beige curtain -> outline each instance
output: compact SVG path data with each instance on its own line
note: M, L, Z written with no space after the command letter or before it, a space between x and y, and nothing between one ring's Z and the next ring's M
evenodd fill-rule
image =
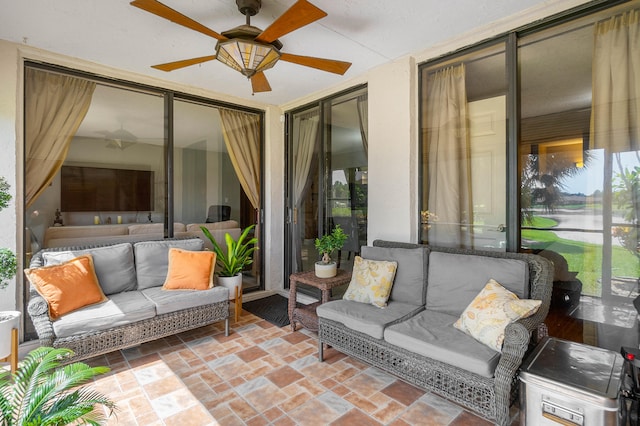
M310 174L313 169L314 155L317 151L317 138L319 126L319 112L317 109L306 113L300 114L295 117L297 123L294 124L293 147L293 169L292 174L293 180L293 203L294 209L293 213L292 236L292 251L295 255L292 269L295 273L303 270L301 247L304 236L304 228L299 219L299 211L309 187L311 183Z
M640 10L633 10L595 24L593 64L593 84L591 124L592 128L591 142L593 148L604 148L609 153L640 150Z
M429 212L437 216L437 221L433 222L428 230L428 244L446 246L471 247L471 234L469 225L472 221L472 210L470 174L470 145L468 131L468 119L464 64L440 70L429 75L426 82L427 94L426 122L427 126L427 144L426 151L428 184L427 205Z
M623 172L620 160L621 153L640 150L640 10L633 10L595 24L592 72L592 106L590 143L592 148L604 150L603 209L603 227L606 236L612 227L612 208L613 204L612 179L614 174L613 161L614 156L618 161L618 171ZM603 238L602 272L603 294L609 293L613 274L611 261L613 254L611 238ZM636 221L640 212L636 210L634 215ZM635 183L628 182L629 187ZM631 204L637 206L637 201Z
M358 96L357 101L357 108L359 120L359 124L361 133L363 147L366 155L368 154L368 94Z
M232 164L244 191L255 209L259 209L260 205L260 117L254 114L224 109L219 109L222 125L223 135Z
M29 207L46 188L60 169L65 159L71 142L90 106L95 83L73 77L27 68L25 74L25 140L26 176L25 190L26 206Z
M244 191L256 211L260 208L260 119L259 115L224 109L219 109L221 120L224 140L234 169ZM252 274L257 277L260 267L260 256L257 250L253 253ZM261 234L259 217L255 216L256 226L254 234L257 238Z

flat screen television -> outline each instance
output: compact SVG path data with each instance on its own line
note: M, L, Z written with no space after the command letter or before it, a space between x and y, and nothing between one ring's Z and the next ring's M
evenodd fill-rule
M61 173L61 210L67 212L134 211L153 211L153 171L73 166L62 166Z

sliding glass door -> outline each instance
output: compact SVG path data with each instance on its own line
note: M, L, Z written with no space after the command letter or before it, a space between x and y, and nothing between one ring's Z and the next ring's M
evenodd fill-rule
M262 159L262 113L205 99L122 81L116 81L53 66L29 63L25 67L25 249L24 258L27 266L33 253L42 248L77 246L107 243L120 240L157 239L168 237L200 236L200 224L221 229L232 229L239 235L240 229L256 223L255 235L260 238ZM244 290L261 288L261 250L257 250L251 270L244 271ZM24 325L26 340L35 337L30 323ZM22 282L25 308L29 297L28 286Z
M366 244L368 175L367 162L367 102L366 89L358 89L288 113L287 164L287 257L285 269L288 273L312 270L319 257L314 245L315 238L340 226L349 237L342 250L332 256L339 261L340 268L350 270L353 263L353 257L360 252L360 246Z
M618 8L585 17L521 38L519 45L519 65L521 80L521 136L520 143L523 204L522 245L552 259L556 265L556 281L574 282L574 292L590 297L616 300L629 306L630 297L636 297L640 265L638 222L640 211L640 101L637 89L640 85L640 43L638 39L640 10L630 10L629 4ZM575 313L592 319L594 313L584 307ZM626 313L624 321L618 319L617 324L631 326L634 319Z
M424 68L422 72L422 175L421 241L433 245L497 250L506 251L507 209L506 186L507 164L506 160L507 138L507 89L505 43L499 42L447 61Z
M542 255L554 262L554 291L547 325L554 336L614 349L637 344L638 309L634 306L640 298L640 241L639 237L640 195L640 1L636 0L609 7L603 4L509 34L503 43L498 40L457 52L421 66L421 145L422 151L421 240L429 244L527 252Z
M228 110L201 102L183 99L174 99L173 176L173 210L174 222L185 224L187 232L198 232L202 225L209 227L220 245L226 246L224 229L230 229L230 234L236 239L241 232L236 228L244 228L257 222L257 209L250 203L238 176L243 170L236 171L231 156L225 136L226 128L241 133L242 129L235 128L233 124L224 123L222 117ZM255 260L251 267L243 272L243 290L257 289L260 284L259 251L256 251ZM239 117L245 117L259 121L256 114L238 113ZM245 138L242 143L249 146L249 138ZM223 230L216 233L214 229Z

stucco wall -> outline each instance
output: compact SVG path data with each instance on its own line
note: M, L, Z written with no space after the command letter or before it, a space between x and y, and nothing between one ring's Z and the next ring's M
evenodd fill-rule
M18 91L18 70L17 51L13 45L0 41L0 58L4 58L0 63L0 121L0 144L2 155L0 155L0 173L11 186L11 191L13 198L11 205L6 209L0 212L0 247L5 247L17 252L17 232L18 226L17 215L16 196L18 189L16 181L16 158L20 158L16 149L17 127L16 114L16 99ZM0 290L0 310L11 310L16 308L18 300L15 279L6 290Z

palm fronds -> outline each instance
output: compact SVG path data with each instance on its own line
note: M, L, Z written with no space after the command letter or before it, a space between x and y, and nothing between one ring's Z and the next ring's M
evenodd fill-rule
M12 382L8 373L0 373L0 412L2 419L1 426L43 425L66 425L72 423L98 425L107 418L100 406L107 408L110 416L115 410L115 403L105 396L89 388L81 387L95 376L108 372L110 369L106 367L91 367L84 363L78 362L66 365L60 365L67 359L73 355L73 351L65 348L40 347L30 352L13 376Z

